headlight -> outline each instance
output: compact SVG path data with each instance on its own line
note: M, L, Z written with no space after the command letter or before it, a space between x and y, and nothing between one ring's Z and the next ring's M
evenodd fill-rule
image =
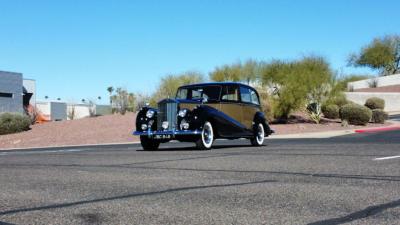
M180 111L179 109L178 116L183 118L184 117L185 117L187 113L187 109L181 109Z
M150 119L151 118L154 116L155 112L154 110L148 110L146 113L146 117Z
M142 124L141 127L142 130L146 130L148 126L146 124Z
M183 119L180 124L180 128L181 130L185 130L189 129L189 123L184 119Z
M167 130L169 126L169 125L168 121L164 121L162 124L162 128L165 130Z

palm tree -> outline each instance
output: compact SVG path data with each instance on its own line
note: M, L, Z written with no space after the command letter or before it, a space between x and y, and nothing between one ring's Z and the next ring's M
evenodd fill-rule
M110 106L112 103L112 97L111 99L112 94L114 91L114 87L111 86L107 88L108 93L109 91L110 99Z

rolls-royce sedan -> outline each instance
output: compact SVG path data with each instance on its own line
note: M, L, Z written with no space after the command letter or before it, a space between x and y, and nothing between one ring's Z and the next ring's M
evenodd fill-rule
M216 139L231 139L248 138L253 146L262 146L265 138L274 132L269 126L264 114L261 110L259 95L255 89L250 86L241 83L229 82L219 82L217 83L207 83L187 85L179 88L174 99L166 99L159 101L157 109L147 106L143 107L137 114L135 135L140 136L141 146L146 150L157 150L161 142L165 143L171 140L177 140L183 142L192 142L196 143L197 148L204 150L211 149L213 144Z

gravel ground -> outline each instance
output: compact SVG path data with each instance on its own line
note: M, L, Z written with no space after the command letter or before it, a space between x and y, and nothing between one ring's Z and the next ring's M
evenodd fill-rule
M78 120L53 122L33 125L31 130L17 134L5 135L0 136L0 149L15 148L38 147L53 146L76 145L111 143L121 143L138 141L138 138L132 135L132 132L135 125L135 113L128 113L125 115L112 115L90 118L86 118Z
M128 143L137 142L138 138L132 135L133 130L135 127L135 119L136 117L134 113L128 113L125 115L110 115L92 118L87 118L78 120L54 122L34 125L31 130L17 134L5 135L0 136L0 149L24 148L37 147L50 147L70 145L102 144L115 143ZM360 128L364 126L356 126L342 127L340 121L336 120L325 120L320 124L315 124L307 120L302 119L305 115L297 116L290 120L289 124L272 124L271 126L276 132L276 134L291 134L309 132L316 132L337 130L354 129ZM369 124L368 127L385 126L389 124Z

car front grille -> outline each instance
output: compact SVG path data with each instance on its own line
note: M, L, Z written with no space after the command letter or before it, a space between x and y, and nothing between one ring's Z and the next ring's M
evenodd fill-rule
M178 103L173 100L169 99L162 101L158 103L158 111L157 126L157 130L164 130L162 127L163 122L167 121L169 125L167 130L174 130L176 129L177 121L177 113Z

